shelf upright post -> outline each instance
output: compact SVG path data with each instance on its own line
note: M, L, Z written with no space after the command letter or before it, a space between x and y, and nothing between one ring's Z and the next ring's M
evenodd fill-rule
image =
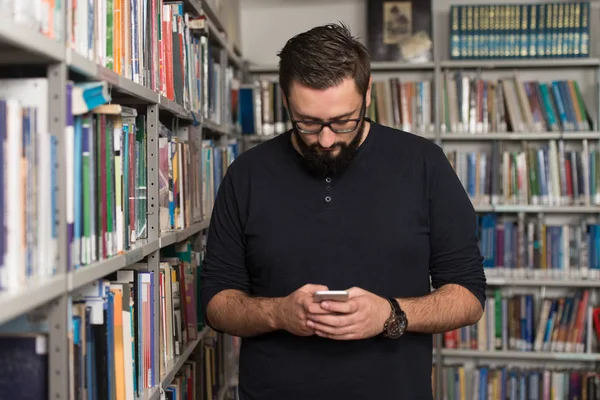
M220 108L221 109L219 125L223 128L228 128L230 118L225 118L226 115L229 116L226 112L229 108L228 99L229 97L226 95L222 95L220 101L221 101ZM220 63L224 70L227 71L228 65L228 54L227 49L224 47L219 50ZM219 83L221 87L221 93L225 94L227 86L226 82L227 80L227 73L221 73L221 80ZM224 135L219 135L219 144L226 144L228 138Z
M204 166L202 161L203 147L202 149L203 135L203 125L199 123L197 124L192 124L190 128L190 133L191 135L190 140L193 140L194 144L196 148L197 156L197 172L200 177L200 194L199 192L200 200L200 207L201 207L199 215L202 221L207 220L210 216L210 212L205 212L204 208L204 204L205 192L204 194L205 187L203 183L204 181Z
M147 207L148 213L147 217L148 227L148 242L158 240L160 236L159 223L159 215L158 198L159 192L158 188L159 154L159 145L158 147L159 138L158 134L159 128L159 106L156 104L151 104L147 106L146 122L147 136L147 169L148 167L147 176L148 181L147 196Z
M596 74L596 80L595 84L596 94L596 120L594 121L594 125L592 128L593 131L596 132L600 131L600 64L598 64L593 68L595 68Z
M435 399L442 399L444 395L443 388L443 379L444 375L443 366L443 334L439 333L434 335L435 341L435 347L436 351L435 355L436 369L435 382L436 388Z
M51 133L57 138L57 152L56 163L58 179L57 205L58 209L58 253L56 262L57 268L56 274L66 276L67 271L66 208L66 178L67 174L65 160L67 156L65 142L67 66L63 62L49 65L47 72L49 90L48 107L49 128ZM48 316L49 336L48 359L49 397L54 400L69 399L69 378L68 316L69 298L67 288L67 280L66 278L64 292L50 309Z
M432 96L433 98L434 125L435 143L442 147L442 136L441 123L443 116L440 116L440 100L444 97L440 96L442 88L441 81L442 83L442 74L440 66L438 63L435 63L433 80L434 82L434 92Z
M148 213L147 217L148 227L148 242L158 241L160 236L159 215L159 185L158 181L159 163L159 148L158 144L159 140L159 108L158 104L151 104L147 106L146 120L147 134L147 152L148 168L147 175L148 179L147 184L147 191ZM153 272L154 292L154 299L159 299L159 275L160 253L160 245L159 249L148 255L148 271ZM155 332L153 345L154 357L157 361L156 365L159 366L160 355L159 351L160 347L159 338L160 326L159 322L160 306L155 306L153 312L154 316L153 320L154 332ZM160 385L160 369L158 366L153 377L154 386Z

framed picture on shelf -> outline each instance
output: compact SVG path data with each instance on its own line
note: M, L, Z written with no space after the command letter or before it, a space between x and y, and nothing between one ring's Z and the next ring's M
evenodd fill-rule
M431 2L414 0L402 1L373 0L367 2L367 15L368 37L367 45L373 61L389 61L413 63L427 63L433 61L433 50Z

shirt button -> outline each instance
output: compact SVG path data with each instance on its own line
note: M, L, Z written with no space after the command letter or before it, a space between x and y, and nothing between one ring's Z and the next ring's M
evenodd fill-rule
M331 186L327 185L329 186L326 186L326 190L329 191L331 190Z
M327 183L330 183L331 182L331 178L329 177L328 177L325 179Z
M326 196L325 199L326 202L329 203L330 203L332 199L331 198L330 196Z

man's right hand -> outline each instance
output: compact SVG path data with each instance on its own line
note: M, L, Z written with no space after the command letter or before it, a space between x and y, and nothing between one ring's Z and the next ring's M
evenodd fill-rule
M326 314L330 312L321 308L319 303L313 300L313 294L317 291L328 290L327 286L321 285L307 284L285 297L281 299L277 312L277 326L282 329L299 336L310 336L314 334L314 329L307 326L307 315L318 313Z

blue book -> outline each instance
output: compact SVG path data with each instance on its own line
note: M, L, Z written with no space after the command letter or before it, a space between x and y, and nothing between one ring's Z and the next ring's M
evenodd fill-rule
M2 365L2 372L0 376L0 393L2 398L11 399L33 400L49 398L48 387L48 369L47 336L43 334L29 333L31 334L16 334L0 337L0 365Z

